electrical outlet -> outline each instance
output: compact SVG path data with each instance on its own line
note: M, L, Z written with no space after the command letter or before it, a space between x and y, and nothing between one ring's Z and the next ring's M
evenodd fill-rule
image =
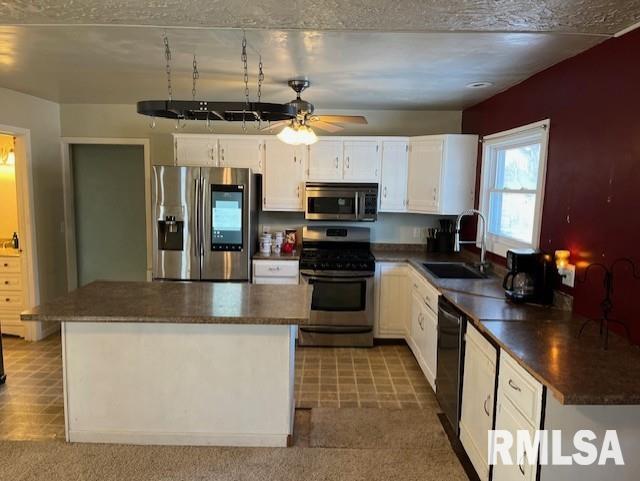
M570 287L574 287L575 281L575 272L576 266L574 265L568 264L563 270L562 284L567 286Z

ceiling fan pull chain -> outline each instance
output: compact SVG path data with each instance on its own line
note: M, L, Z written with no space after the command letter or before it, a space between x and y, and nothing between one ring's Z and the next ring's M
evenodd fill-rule
M243 79L244 83L245 107L243 111L242 126L243 132L246 132L246 113L249 108L249 90L248 83L249 79L248 75L247 54L247 44L246 33L243 29L242 49L241 58L243 65Z
M192 98L195 102L196 98L196 83L199 78L199 72L197 67L197 63L196 56L194 53L193 60L193 65L192 82L193 80L192 87Z
M164 50L165 60L166 62L165 67L165 71L167 76L167 80L168 96L169 101L172 101L172 94L171 71L171 52L168 38L165 31L163 35Z

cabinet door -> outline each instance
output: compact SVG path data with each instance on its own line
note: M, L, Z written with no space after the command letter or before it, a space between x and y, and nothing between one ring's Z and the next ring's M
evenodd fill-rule
M265 159L264 163L265 171L263 177L263 210L290 211L304 211L304 166L303 147L289 145L277 140L270 139L265 141L264 147Z
M433 390L436 390L435 384L437 368L437 314L423 306L423 341L421 346L426 369L425 374Z
M422 213L439 213L439 207L441 172L443 157L443 140L439 139L422 140L411 143L409 157L408 180L408 211Z
M379 144L377 140L363 140L361 141L344 141L343 146L343 155L344 159L343 168L343 180L365 182L379 182L380 159Z
M510 401L499 394L496 417L496 430L505 430L510 432L514 439L514 443L509 451L513 463L508 465L502 464L499 456L496 464L493 468L492 481L536 481L537 465L533 464L529 464L529 460L524 457L520 459L516 459L517 455L516 450L516 438L518 430L524 430L529 431L530 439L533 439L534 432L533 428L526 419L513 405Z
M338 181L342 180L342 151L343 145L342 141L336 140L320 140L309 147L309 152L307 174L308 181Z
M388 264L379 264L380 271L378 289L378 326L376 334L380 337L392 337L401 338L406 337L409 312L408 307L408 276L407 267L400 265L386 263Z
M217 142L216 139L205 137L176 137L174 140L174 156L176 165L181 166L197 166L214 167L216 163Z
M467 335L466 340L461 413L460 428L460 439L481 481L488 481L489 475L489 467L487 463L488 444L487 431L492 429L494 415L493 411L494 401L496 368L495 363L488 358L471 336Z
M262 150L263 140L249 137L241 138L220 138L218 144L218 154L219 158L218 167L250 168L257 173L262 173L263 163Z
M408 161L408 142L386 141L382 143L381 169L380 192L379 191L380 203L380 212L406 212L407 175Z

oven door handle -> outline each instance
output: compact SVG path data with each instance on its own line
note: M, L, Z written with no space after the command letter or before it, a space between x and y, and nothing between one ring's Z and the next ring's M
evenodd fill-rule
M301 272L299 275L309 280L315 281L322 280L326 280L338 282L351 282L361 280L365 280L373 278L376 275L373 273L364 275L360 274L353 276L341 276L329 275L325 276L314 274L309 274Z
M312 333L329 333L350 334L354 334L370 332L372 330L371 326L360 326L362 327L354 326L306 326L304 327L299 327L300 331Z

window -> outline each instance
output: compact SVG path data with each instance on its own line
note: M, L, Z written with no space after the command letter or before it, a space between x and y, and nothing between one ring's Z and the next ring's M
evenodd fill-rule
M545 120L519 128L484 137L480 209L487 219L487 250L505 257L508 248L521 247L539 247L540 228L544 190L549 121Z

